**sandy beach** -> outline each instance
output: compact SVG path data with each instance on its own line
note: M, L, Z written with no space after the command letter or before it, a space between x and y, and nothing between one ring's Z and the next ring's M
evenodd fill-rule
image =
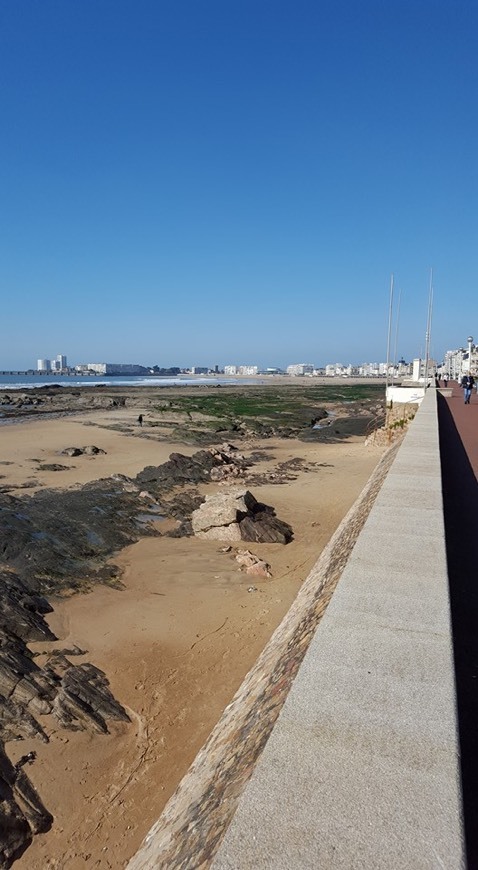
M146 537L117 553L112 560L122 571L123 590L100 585L88 593L53 599L54 612L47 619L59 641L28 644L37 654L75 644L87 652L78 660L90 662L105 672L113 693L127 711L132 723L110 723L107 736L62 729L47 715L40 722L50 738L47 744L34 739L7 743L7 752L12 761L32 750L37 754L27 773L55 820L49 833L37 835L15 867L39 870L46 868L124 867L153 823L288 608L328 540L360 492L382 454L382 449L365 447L363 437L353 436L338 443L309 443L290 438L240 444L243 455L262 446L269 457L254 466L254 472L275 468L280 463L300 457L310 469L297 471L296 479L281 485L267 484L250 490L294 528L294 540L288 544L244 544L271 565L272 576L265 580L242 574L232 552L222 552L221 542L194 538ZM41 488L69 488L115 474L135 475L146 465L161 465L174 450L191 456L197 447L154 440L137 427L119 430L132 411L121 408L107 414L102 410L51 420L32 420L0 427L2 485L22 499ZM58 456L66 446L94 444L106 452L93 456ZM68 467L59 471L39 470L39 466L57 463ZM212 492L221 485L210 483L206 492Z

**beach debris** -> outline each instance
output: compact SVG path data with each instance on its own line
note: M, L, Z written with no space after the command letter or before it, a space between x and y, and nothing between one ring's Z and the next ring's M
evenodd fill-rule
M45 471L57 471L68 470L73 466L67 466L57 463L42 463L38 465L38 470Z
M247 590L248 593L257 592L257 587L253 586L249 586Z
M24 755L16 762L15 767L18 770L27 764L32 764L36 759L37 755L36 751L30 751Z
M228 481L232 478L238 478L243 477L246 470L233 463L232 463L221 466L212 468L210 474L211 481L218 482Z
M253 471L247 474L247 484L250 486L271 485L282 485L297 480L300 473L316 473L320 467L328 466L328 463L319 463L308 461L300 457L296 457L277 464L271 469L267 469L263 471Z
M83 447L68 447L61 451L61 455L66 455L72 457L76 457L82 455L86 455L90 456L102 454L106 454L106 451L94 445L90 445Z
M55 649L47 650L43 650L42 653L33 653L34 656L39 654L44 655L51 656L55 655L70 656L81 656L86 655L88 651L81 648L75 644L70 648Z
M238 448L231 444L225 443L218 448L212 447L208 450L214 458L215 464L210 473L210 479L214 482L221 482L244 476L246 468L250 463L246 461L244 456L238 452Z
M271 566L264 560L247 550L238 550L235 559L245 571L245 573L266 578L272 577Z

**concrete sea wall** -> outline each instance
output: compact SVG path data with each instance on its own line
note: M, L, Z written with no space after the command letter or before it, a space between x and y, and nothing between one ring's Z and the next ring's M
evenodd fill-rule
M457 868L463 866L462 830L454 690L435 393L428 393L401 445L390 449L314 567L291 608L129 866L129 870L152 868L283 868L298 867Z

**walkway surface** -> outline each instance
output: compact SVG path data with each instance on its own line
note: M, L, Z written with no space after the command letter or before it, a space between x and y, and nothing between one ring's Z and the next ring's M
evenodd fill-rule
M291 868L414 870L465 867L458 749L465 750L469 772L465 788L467 829L476 819L473 796L476 737L471 726L475 710L470 700L470 682L476 690L470 670L470 650L476 611L467 612L466 598L473 583L478 587L474 539L478 515L478 492L471 462L478 438L478 398L468 407L461 406L459 393L447 399L430 389L409 430L360 535L331 602L309 648L277 722L212 865L215 870L285 870ZM449 564L453 582L460 586L459 594L452 593L452 636L448 582ZM460 735L457 733L454 654L457 659ZM476 867L473 856L475 833L467 835L468 867ZM444 458L444 517L437 413L440 418L440 446ZM469 445L469 459L459 432ZM463 527L470 538L460 539ZM473 443L473 417L477 434Z
M474 471L475 475L478 480L478 395L474 389L469 405L464 405L463 391L456 382L451 382L447 385L452 388L452 397L444 397L445 402L451 414L458 433L468 457L470 464ZM440 426L443 422L441 416L440 418Z
M452 630L456 676L457 698L464 814L468 868L478 868L478 553L477 549L478 531L478 396L473 392L470 405L465 406L462 391L457 384L453 384L452 397L439 397L438 407L442 463L445 534L450 587Z

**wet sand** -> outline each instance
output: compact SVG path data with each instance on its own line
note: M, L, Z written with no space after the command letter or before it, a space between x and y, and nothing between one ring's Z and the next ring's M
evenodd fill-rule
M272 577L264 581L241 573L231 553L220 552L221 543L190 538L146 538L124 549L113 561L123 569L123 591L100 586L88 594L56 600L49 622L59 640L54 644L31 644L36 651L75 644L88 651L79 661L89 661L105 671L113 692L130 714L131 724L112 724L108 736L60 730L50 718L41 721L51 739L49 745L32 740L6 746L12 760L33 749L38 756L27 772L55 820L50 833L39 835L15 867L37 870L45 868L123 868L153 823L288 608L321 551L363 487L383 452L377 448L364 448L364 438L353 437L338 444L273 439L249 444L249 449L263 447L272 457L253 470L267 469L296 456L322 466L283 485L268 485L250 489L260 500L274 506L279 517L292 525L295 535L290 545L246 545L272 566ZM2 460L13 464L0 466L1 484L37 483L30 489L13 491L26 496L40 486L66 487L118 473L134 475L146 465L163 463L173 449L190 455L198 448L149 440L139 428L129 435L100 426L112 423L112 413L94 412L79 416L7 426L0 430ZM94 444L108 452L94 457L58 457L61 448ZM43 463L59 462L70 467L65 472L38 471L38 459ZM113 414L119 423L125 419L126 410Z

